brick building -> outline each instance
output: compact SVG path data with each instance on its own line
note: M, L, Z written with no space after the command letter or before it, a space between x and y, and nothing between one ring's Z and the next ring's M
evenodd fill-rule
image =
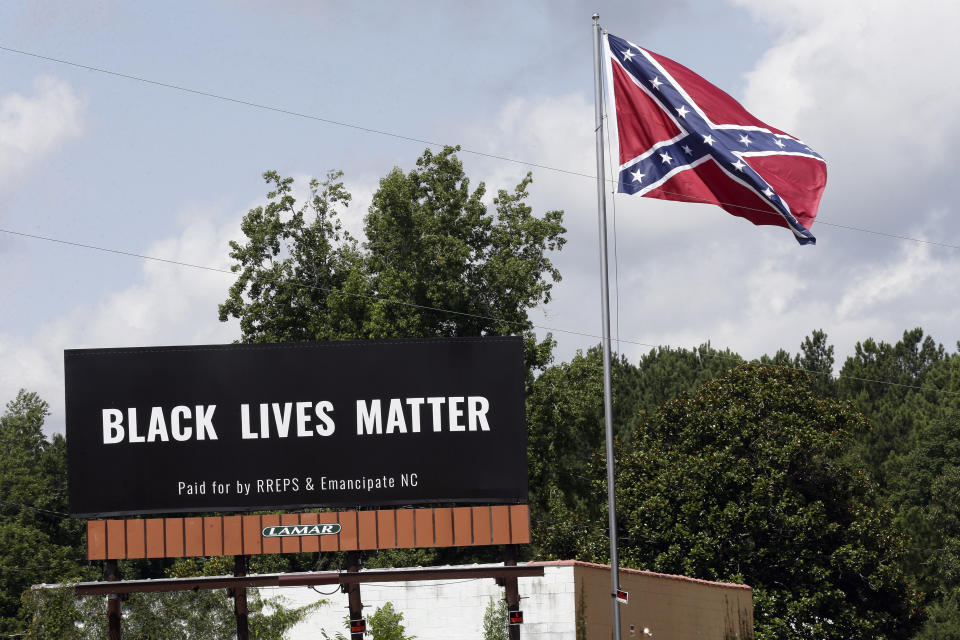
M626 569L621 569L621 588L629 592L629 603L621 606L622 638L650 638L645 629L657 640L750 640L753 636L752 588L745 585L711 582L678 576ZM521 628L521 638L544 640L576 640L579 618L589 640L608 640L612 634L609 566L573 561L539 562L544 568L544 577L518 579L524 622ZM367 618L384 602L392 602L396 610L403 613L406 630L420 640L482 640L483 615L488 603L503 598L503 590L491 579L365 583L360 588ZM347 596L339 591L323 596L305 587L264 589L264 596L282 595L292 604L308 604L324 597L329 603L291 631L290 640L314 640L325 629L329 635L344 631L343 620L347 612Z

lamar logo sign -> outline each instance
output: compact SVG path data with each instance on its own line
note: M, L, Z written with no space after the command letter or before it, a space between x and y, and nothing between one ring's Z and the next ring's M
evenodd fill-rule
M302 536L325 535L334 535L340 533L341 529L341 525L337 524L310 524L306 525L269 526L262 529L262 537L279 537Z

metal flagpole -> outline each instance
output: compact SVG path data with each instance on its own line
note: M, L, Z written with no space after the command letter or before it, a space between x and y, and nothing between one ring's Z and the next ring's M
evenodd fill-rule
M595 42L594 52L595 70L595 106L598 206L600 254L602 286L602 325L605 427L611 575L611 599L613 610L613 640L620 640L620 611L616 596L619 589L619 567L617 547L617 528L614 485L614 460L612 414L611 340L610 333L609 289L606 215L604 150L603 137L601 28L598 14L593 14Z

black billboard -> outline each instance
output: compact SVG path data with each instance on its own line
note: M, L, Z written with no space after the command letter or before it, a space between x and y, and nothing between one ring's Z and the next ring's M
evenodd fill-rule
M449 502L518 503L527 501L527 478L522 339L514 337L65 350L64 354L70 515L81 517L177 512L228 511L325 506L341 507Z

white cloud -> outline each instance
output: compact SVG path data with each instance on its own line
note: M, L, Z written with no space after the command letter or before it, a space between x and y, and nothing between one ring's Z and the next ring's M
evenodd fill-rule
M657 344L691 347L706 341L754 357L783 348L794 353L812 329L824 328L837 348L838 364L852 351L855 342L870 337L896 342L903 330L920 325L940 341L954 341L958 314L951 303L960 282L960 263L953 251L824 226L813 227L821 241L818 247L798 248L784 229L754 227L713 207L619 196L607 204L611 227L616 213L620 287L613 290L615 332L629 342L620 346L633 359ZM947 30L943 15L922 4L917 14L893 7L871 12L825 2L776 4L739 0L782 30L782 36L750 72L745 105L766 121L800 135L828 156L830 175L823 216L829 221L948 242L957 188L948 162L938 162L960 123L960 84L940 91L937 83L952 75L945 67L960 51L960 40L941 47L932 35ZM534 315L536 323L596 335L600 333L595 181L536 168L531 200L536 212L564 208L569 244L555 260L565 279L554 288L554 303ZM559 97L511 98L491 120L473 128L496 135L475 138L468 147L589 174L594 172L593 102L584 93ZM526 169L509 164L472 160L494 187L514 184ZM557 334L560 358L567 359L576 349L598 343L597 337ZM930 192L917 183L925 170L940 190Z
M57 431L63 431L63 349L129 346L227 343L239 336L237 321L219 322L217 306L226 298L228 288L234 279L233 275L160 261L142 261L140 278L137 283L107 295L91 304L78 306L37 328L32 336L0 335L0 399L12 399L20 387L36 391L52 405L53 414L47 428ZM228 242L242 237L239 221L248 209L264 203L257 199L233 215L223 215L221 205L186 206L174 215L180 230L177 234L157 241L136 252L170 261L219 269L229 269ZM373 183L357 182L350 185L355 197L344 219L344 225L355 235L362 231L362 219L374 191ZM308 195L308 176L298 175L295 182L298 200ZM118 261L129 261L135 258L117 257Z
M905 246L900 260L887 265L879 266L861 276L855 278L841 300L838 309L838 316L842 318L868 314L879 305L895 302L905 298L917 291L929 290L931 282L948 270L944 262L933 257L929 248L921 244Z
M0 360L6 364L0 371L0 398L12 398L20 387L36 391L51 404L54 413L47 427L60 432L63 428L63 349L144 345L224 343L237 337L238 330L234 322L220 323L217 318L217 305L224 299L232 279L230 275L148 260L142 264L142 279L137 284L109 295L93 305L74 308L64 315L41 326L28 339L0 335ZM224 269L230 266L227 250L228 241L239 236L239 215L222 224L215 223L216 216L201 208L191 208L179 217L186 221L178 235L155 242L143 250L144 254L175 261ZM131 260L118 256L117 260Z
M917 223L913 216L904 216L901 208L889 206L889 201L909 193L900 205L922 210L938 196L953 203L957 194L950 157L960 130L960 83L954 82L954 62L960 55L960 40L953 34L960 15L960 4L926 1L905 4L893 1L872 3L869 8L860 3L823 0L792 0L773 3L762 0L735 0L783 33L778 43L765 53L748 76L744 105L766 121L798 135L827 157L830 177L822 211L830 220L857 220L887 230Z
M45 76L34 80L33 94L29 96L13 93L0 98L0 192L9 190L22 174L65 141L80 136L83 130L83 115L86 102L76 94L68 84L55 78Z

